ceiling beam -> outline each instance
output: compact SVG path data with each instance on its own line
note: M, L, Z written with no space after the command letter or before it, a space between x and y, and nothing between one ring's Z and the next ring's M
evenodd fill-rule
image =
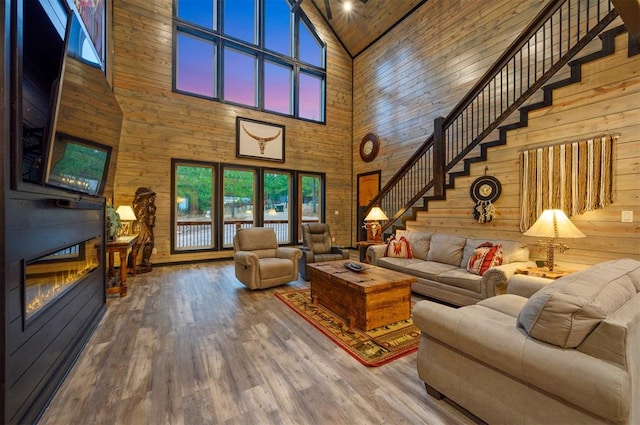
M611 0L612 3L622 19L631 37L636 44L640 46L640 0Z
M294 4L292 8L291 7L291 12L294 13L295 13L300 6L304 0L294 0Z
M329 0L324 0L325 9L326 11L326 15L329 21L330 20L332 19L332 14L329 2Z

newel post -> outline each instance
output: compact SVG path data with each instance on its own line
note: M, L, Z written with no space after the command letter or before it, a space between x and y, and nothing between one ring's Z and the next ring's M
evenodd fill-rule
M444 117L439 117L434 120L434 133L433 156L434 196L440 197L444 196L445 174L445 153L446 143L444 130L443 126L444 122Z

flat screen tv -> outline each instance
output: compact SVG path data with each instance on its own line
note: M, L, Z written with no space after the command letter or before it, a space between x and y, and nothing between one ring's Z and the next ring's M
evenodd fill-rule
M53 142L44 184L75 192L98 196L102 195L106 181L111 151L110 147L61 133L57 133Z
M29 0L23 2L21 43L22 63L18 74L21 81L22 107L22 138L19 155L22 160L19 167L20 176L18 180L42 184L45 157L53 138L62 84L71 13L65 0Z

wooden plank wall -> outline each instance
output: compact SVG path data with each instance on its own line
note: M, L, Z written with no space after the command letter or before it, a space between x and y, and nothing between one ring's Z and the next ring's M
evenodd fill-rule
M559 262L590 264L612 258L627 257L640 258L640 234L638 223L640 189L637 177L639 168L638 87L638 58L626 58L626 48L622 47L616 57L602 60L583 69L584 83L556 91L554 106L530 115L529 128L510 132L507 146L490 150L488 162L473 165L470 177L456 179L456 189L447 191L447 201L429 203L429 212L419 213L416 221L407 223L407 228L522 240L531 245L533 258L543 258L545 253L535 246L535 240L522 236L518 228L520 195L518 155L522 149L614 132L620 134L616 167L616 202L603 210L572 218L588 238L577 241L565 241L572 249L556 257ZM394 31L354 61L354 180L358 173L381 169L383 185L433 130L433 118L446 115L466 91L540 9L542 2L519 2L499 1L483 2L483 8L477 14L477 2L432 0L428 2ZM497 176L503 184L503 194L497 203L498 217L489 224L477 224L472 217L473 203L469 196L469 186L474 179L484 174L485 165L489 167L488 174ZM360 138L372 130L382 139L381 153L374 162L366 164L359 161L357 151ZM620 223L622 210L634 210L634 223ZM626 35L616 40L623 45Z
M447 200L442 202L429 202L429 212L419 213L416 221L407 223L410 229L435 230L450 233L471 234L520 240L530 245L533 258L544 259L547 251L535 245L537 239L521 235L519 229L520 199L519 154L522 150L581 140L605 134L618 134L614 172L615 200L613 204L602 209L571 217L575 225L587 236L582 239L562 240L570 249L562 254L556 253L557 263L593 264L612 259L626 257L640 259L640 181L638 177L640 170L640 80L637 71L640 67L640 56L627 57L627 33L616 38L616 54L583 66L583 82L555 90L553 106L529 113L529 127L508 132L507 145L489 150L489 162L471 165L471 176L456 179L456 190L447 191ZM485 166L489 167L488 174L496 176L502 183L503 192L496 204L498 215L490 224L477 224L471 216L473 204L469 196L469 187L475 178L483 175ZM634 223L621 223L621 211L634 211Z
M64 79L60 102L56 131L64 133L108 146L112 148L107 180L104 192L105 197L110 200L112 196L122 121L122 112L102 70L91 66L75 58L67 57L65 67Z
M154 232L157 251L151 261L158 263L228 257L230 252L170 254L171 158L301 170L327 173L326 219L338 244L350 245L352 209L348 201L352 195L351 138L352 60L325 26L312 3L302 5L320 37L327 45L327 96L326 125L306 122L174 93L171 89L172 79L172 0L152 0L148 1L122 0L114 4L114 24L115 58L114 81L116 95L123 110L124 118L115 181L115 205L130 204L138 187L147 186L156 192L157 218ZM284 164L235 158L236 138L235 129L237 116L245 117L286 126L286 160Z

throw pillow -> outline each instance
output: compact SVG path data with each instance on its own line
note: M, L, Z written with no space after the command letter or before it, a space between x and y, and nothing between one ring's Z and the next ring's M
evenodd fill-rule
M482 276L489 268L501 265L503 260L502 244L498 244L494 245L489 242L485 242L477 247L470 258L467 266L467 270L472 273Z
M409 243L405 237L403 236L398 239L395 238L395 236L391 236L387 244L384 255L385 257L408 258L413 258L411 248Z

